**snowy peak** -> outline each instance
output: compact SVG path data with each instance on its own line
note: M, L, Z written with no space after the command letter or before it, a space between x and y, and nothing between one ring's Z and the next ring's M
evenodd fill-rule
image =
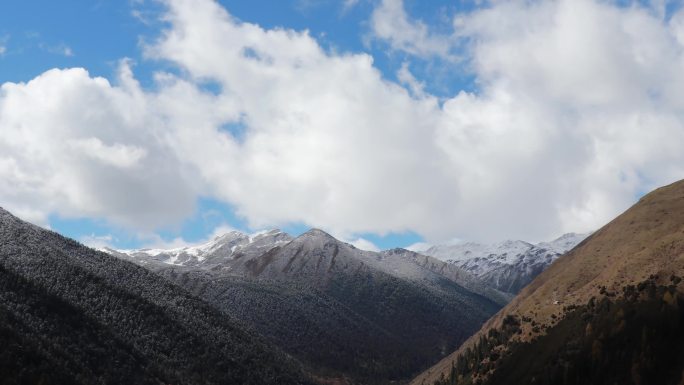
M324 280L339 269L360 268L369 257L369 253L354 248L350 245L338 240L329 234L319 229L312 229L301 235L290 242L274 249L244 264L243 274L262 278L278 280L282 279L303 278L313 282ZM238 272L239 268L233 270Z
M324 231L319 229L314 228L302 234L293 241L300 243L314 245L336 244L342 247L351 249L353 250L366 251L368 250L359 249L350 243L343 241Z
M302 234L298 237L294 239L294 242L297 243L313 245L322 245L332 243L343 243L331 235L324 231L319 229L313 228Z
M248 236L251 243L271 240L276 241L291 241L292 237L288 234L278 229L273 229L271 230L267 230L254 233Z
M519 240L508 240L489 244L485 244L472 242L461 242L453 244L439 245L433 246L422 253L444 260L458 262L476 259L495 259L509 264L517 262L520 258L532 254L538 254L536 251L540 249L561 254L567 252L586 238L590 234L585 234L567 233L552 241L535 244Z
M439 259L449 261L465 261L477 258L491 258L503 261L505 263L514 263L517 259L535 246L527 242L516 240L508 240L506 241L490 244L483 244L472 242L465 242L448 245L440 245L434 246L425 251L425 254L430 255Z
M312 228L306 232L301 235L300 237L306 237L317 238L321 237L331 239L335 239L333 236L326 232L320 229L316 228Z
M292 237L282 231L276 229L255 233L250 235L236 231L232 231L216 237L209 241L198 245L169 249L155 249L119 250L103 249L102 251L121 257L125 257L143 265L155 264L183 266L213 266L218 265L237 256L261 254L278 245L284 244L291 241Z
M497 289L509 293L515 294L560 256L580 243L589 234L582 234L568 233L552 241L535 244L518 240L510 240L489 244L485 244L470 242L461 242L454 244L433 246L423 253L455 265L478 277Z
M552 241L539 243L537 246L543 248L547 248L555 251L562 254L572 249L590 235L591 233L582 234L572 233L567 233Z

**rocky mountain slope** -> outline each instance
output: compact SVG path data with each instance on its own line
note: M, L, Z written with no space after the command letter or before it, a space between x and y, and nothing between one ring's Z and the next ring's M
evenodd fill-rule
M133 264L85 247L70 239L21 221L0 208L0 347L0 371L3 383L78 384L114 383L157 384L165 383L184 384L298 384L309 383L295 362L244 328L234 320L165 279Z
M236 235L201 246L201 250L214 250L206 252L179 250L171 252L128 251L120 257L131 259L168 278L236 318L305 363L321 380L342 383L384 384L407 379L460 344L509 299L500 293L485 286L470 274L439 260L400 249L379 253L361 250L339 241L323 231L314 229L294 239L290 239L276 231L265 233L271 240L262 244L262 238ZM271 242L269 247L256 246ZM190 259L181 256L194 254Z
M516 294L559 257L581 242L589 234L582 234L568 233L552 241L533 244L523 241L507 241L490 244L484 244L472 242L463 242L447 245L437 245L419 252L448 262L476 276L490 287L506 293Z
M684 273L684 180L656 190L642 198L638 203L560 258L539 276L456 352L414 380L413 384L472 384L534 383L539 384L589 383L596 384L681 384L684 378L684 309L682 277Z

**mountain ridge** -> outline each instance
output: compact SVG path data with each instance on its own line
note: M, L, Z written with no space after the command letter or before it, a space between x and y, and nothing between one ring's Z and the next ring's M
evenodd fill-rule
M540 242L535 244L518 240L509 240L488 244L484 244L473 242L460 242L455 244L439 245L432 246L421 253L446 261L471 273L492 287L500 291L514 295L551 264L559 257L583 240L588 234L567 233L549 242Z
M472 242L464 242L446 245L435 245L423 251L411 251L440 261L431 260L431 265L442 265L441 260L457 268L449 268L452 272L459 269L463 272L451 275L460 283L501 303L507 303L519 290L553 262L558 257L585 238L586 234L567 233L551 241L534 244L523 241L506 240L489 245ZM172 249L146 249L118 250L107 248L102 251L129 259L139 264L160 263L184 266L200 266L207 264L216 267L227 260L241 258L252 259L259 256L275 246L283 246L295 240L322 238L330 242L338 240L328 233L320 229L312 228L297 237L293 237L277 229L256 233L250 235L236 231L228 232L202 244ZM214 253L217 248L224 248L224 256L206 261L206 255ZM366 250L361 250L350 244L341 242L345 246L366 254L373 253ZM245 266L239 268L231 267L235 274L245 274ZM256 239L262 241L261 248L255 251L252 246ZM396 248L378 252L387 255L402 248ZM255 267L256 261L251 261L250 265ZM225 250L230 245L230 250ZM439 270L444 271L444 266Z

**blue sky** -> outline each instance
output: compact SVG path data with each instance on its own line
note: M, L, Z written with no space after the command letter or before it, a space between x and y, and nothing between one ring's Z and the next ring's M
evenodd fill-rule
M291 0L219 1L209 0L49 1L29 0L0 4L0 204L20 216L94 246L126 248L179 245L202 241L228 228L248 232L277 227L296 235L316 226L360 247L381 249L461 239L488 241L505 239L548 240L565 232L593 231L653 188L683 177L684 156L677 144L684 141L684 68L684 14L678 1L556 0L486 2L461 0Z
M158 20L160 5L152 1L65 0L57 3L43 0L27 0L3 4L0 9L0 37L6 50L0 63L3 81L27 81L44 71L56 67L85 67L93 76L114 77L120 58L126 57L135 59L137 78L144 83L148 82L152 72L158 69L163 63L142 59L139 41L155 39L163 22ZM309 31L325 48L345 52L367 52L373 55L376 67L389 79L395 79L396 72L403 62L416 59L400 52L390 52L382 42L367 43L371 35L368 24L375 2L360 0L353 6L346 7L340 0L285 0L219 1L234 16L244 21L258 24L265 28L284 28ZM449 28L452 16L458 11L471 10L473 3L465 1L434 0L429 2L411 1L406 3L406 10L438 31ZM442 73L440 79L425 77L434 91L450 95L459 89L472 89L472 78L465 70L452 73ZM425 65L424 60L417 60L414 65L418 67Z

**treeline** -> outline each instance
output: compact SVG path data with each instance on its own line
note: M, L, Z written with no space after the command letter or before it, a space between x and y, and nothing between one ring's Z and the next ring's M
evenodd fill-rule
M512 337L522 332L521 324L532 320L508 316L500 329L492 330L471 349L459 356L448 375L435 383L439 385L466 385L531 384L540 385L571 384L575 385L594 384L631 384L638 385L679 384L684 374L684 302L676 290L682 278L672 275L668 285L658 284L658 276L653 276L640 284L624 286L621 293L610 292L604 287L600 288L600 296L591 298L586 305L565 307L564 313L554 325L533 325L546 331L529 343L511 342Z

